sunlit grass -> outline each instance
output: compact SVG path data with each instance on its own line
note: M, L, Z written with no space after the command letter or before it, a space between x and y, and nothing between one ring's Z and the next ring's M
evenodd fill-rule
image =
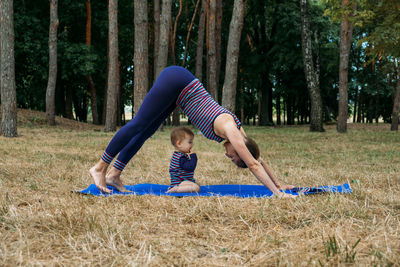
M332 194L303 197L293 200L189 197L185 198L142 196L91 197L74 194L71 190L84 189L91 183L87 170L98 160L114 133L102 133L103 128L58 118L58 126L51 128L45 125L42 113L21 111L19 118L19 138L0 138L0 265L112 265L163 266L167 265L228 266L262 266L289 265L293 266L326 265L338 265L395 266L400 264L400 134L389 131L388 125L349 125L348 134L338 134L333 126L326 126L326 133L310 133L307 126L246 128L246 132L257 140L262 150L262 155L280 179L291 184L312 186L350 182L355 193L346 195ZM173 149L169 140L170 127L155 134L129 164L124 172L123 179L126 184L149 183L169 184L168 166ZM257 180L246 170L237 169L224 155L222 145L206 140L202 135L195 135L195 148L199 158L195 176L200 184L258 184Z

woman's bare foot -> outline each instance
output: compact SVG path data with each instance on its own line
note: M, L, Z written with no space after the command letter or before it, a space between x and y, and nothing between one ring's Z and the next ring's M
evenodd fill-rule
M111 178L107 177L106 179L106 183L107 185L115 187L118 191L123 192L131 192L125 188L120 178Z
M94 183L98 189L106 193L111 193L111 189L110 191L106 186L106 178L105 176L108 165L104 166L102 165L105 165L100 162L97 164L89 170L89 172L91 176L94 181Z
M125 188L122 182L120 177L121 173L122 172L113 167L110 171L106 176L105 182L107 185L115 187L118 191L123 192L131 192Z

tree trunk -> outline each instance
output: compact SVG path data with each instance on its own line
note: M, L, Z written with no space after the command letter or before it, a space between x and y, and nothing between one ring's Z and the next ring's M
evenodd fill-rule
M1 108L2 119L1 124L1 130L3 136L10 137L17 137L17 113L16 96L15 73L14 42L14 21L13 0L1 0L0 3L0 74Z
M263 96L263 92L261 88L263 88L264 87L260 87L257 91L257 111L258 121L257 125L259 126L263 125L261 124L262 114L262 104L261 104Z
M172 62L172 65L176 65L176 58L175 51L176 37L178 24L182 11L183 5L182 0L179 0L179 10L177 15L176 15L173 28L171 28L170 35L170 52L171 50L170 58Z
M76 120L83 122L86 122L87 120L87 96L85 93L82 97L78 97L77 92L75 91L72 96L73 103L76 116Z
M50 16L49 35L49 39L48 43L49 47L49 64L48 81L46 93L46 114L49 125L55 125L55 91L57 75L57 30L59 22L58 21L58 0L50 0Z
M381 86L379 77L381 72L381 62L379 62L378 65L377 71L375 75L376 84L377 88L377 93L375 97L375 122L378 123L379 123L380 112L379 110L380 100L380 96Z
M74 119L72 109L72 91L70 87L65 85L62 86L64 87L63 89L65 92L65 112L66 118L70 119Z
M197 0L194 12L193 13L192 19L190 24L188 28L188 32L186 38L184 54L182 64L183 67L185 67L187 54L189 48L189 44L190 36L194 23L201 0Z
M272 116L272 86L273 86L269 78L269 75L270 71L268 66L267 66L262 74L260 78L259 103L260 107L259 108L259 125L262 126L269 126L273 125Z
M201 0L202 4L202 6L199 19L199 25L197 42L196 57L196 65L195 76L201 81L202 81L202 77L203 59L203 51L204 41L205 21L205 1L207 0Z
M103 102L102 119L102 124L105 125L107 113L106 110L107 112L107 92L108 82L106 77L105 86L103 97Z
M134 59L134 114L136 115L147 93L149 85L148 81L148 22L147 1L138 0L134 0L134 12L135 36Z
M216 72L217 68L216 51L216 36L215 38L216 32L216 0L210 0L208 10L208 16L207 47L207 69L208 73L207 78L207 84L208 90L213 98L218 102L218 93L217 95L218 90L216 82L217 81Z
M171 56L170 56L172 63L172 65L176 65L175 45L176 41L177 29L179 20L182 13L182 11L183 5L182 0L179 0L179 10L177 15L175 19L173 30L171 32ZM180 110L177 106L173 112L172 121L172 125L177 126L179 126L180 122Z
M258 19L257 25L255 28L255 32L252 37L257 48L256 53L267 62L271 61L270 50L274 45L274 40L267 37L267 32L270 31L269 35L272 36L278 32L280 26L275 18L277 15L277 8L271 16L272 20L271 23L270 30L267 27L265 19L262 19L265 15L265 6L258 8L256 16L261 19ZM272 103L272 84L270 80L270 70L271 66L269 64L265 64L261 68L259 72L260 74L259 78L260 84L259 82L260 94L261 98L259 102L261 106L259 108L259 125L264 126L273 125L272 114L273 110ZM251 50L253 50L253 44L250 44ZM251 40L248 42L251 43Z
M287 112L287 108L286 110L287 106L286 108L287 104L287 98L286 101L284 97L283 102L283 125L286 125L287 123L287 114L286 116Z
M116 122L117 126L122 126L122 118L123 108L121 104L121 88L120 83L121 79L121 61L118 61L117 81L117 87L116 85L117 91L117 112L117 118Z
M301 12L301 25L302 29L301 33L302 39L302 49L304 69L305 74L310 97L311 104L310 121L310 131L314 131L323 132L322 101L320 93L319 82L319 66L314 67L311 38L310 25L308 11L308 5L307 0L300 0Z
M91 75L87 75L86 78L88 83L90 96L91 98L91 104L92 116L93 124L98 125L99 123L98 113L97 106L97 99L96 95L95 86Z
M220 91L220 81L221 63L221 59L222 29L223 4L222 2L224 1L221 0L217 0L216 5L216 26L215 30L216 36L215 34L216 40L215 38L216 44L216 79L217 93L218 99L222 98L222 88Z
M280 99L281 97L279 93L277 93L276 98L276 123L277 125L281 125L281 99Z
M358 96L358 100L357 117L357 123L361 123L362 119L361 121L362 113L362 106L364 98L363 95L364 95L363 93L363 89L361 86Z
M3 32L2 25L5 25L4 20L5 22L5 15L3 18L2 12L4 11L2 11L5 6L5 1L4 3L4 7L2 6L2 2L0 2L0 109L1 107L1 101L2 85L1 87L2 81L2 66L3 66L1 62L2 49L1 48L1 40L6 40L6 37L4 36L2 37ZM0 129L0 134L1 132L1 127ZM32 97L29 98L32 99ZM0 110L1 112L1 108Z
M159 0L154 0L154 54L153 65L154 63L153 70L154 77L153 81L155 81L157 77L156 75L157 71L157 64L158 54L160 43L159 44L160 36L160 4Z
M240 103L240 119L243 123L245 119L244 110L244 87L243 82L241 82L240 91L240 98L241 96Z
M287 98L287 102L286 106L287 110L287 125L294 125L294 120L295 122L294 115L294 97L293 95L289 95Z
M92 78L91 75L87 75L86 78L88 83L89 91L91 98L91 105L93 124L99 125L99 122L97 106L97 100L95 86ZM91 5L90 0L86 0L86 15L87 13L86 22L86 45L91 46Z
M356 89L356 93L354 103L353 118L353 123L357 122L356 121L357 110L359 98L359 91L357 87Z
M343 133L347 131L348 105L348 71L349 59L351 47L352 40L353 26L348 17L352 15L345 14L342 19L340 33L340 51L339 74L339 97L338 118L337 131ZM342 8L346 8L349 4L349 0L342 0Z
M222 99L222 105L232 112L235 112L236 93L237 77L238 61L239 57L240 39L243 26L243 21L244 17L246 0L235 0L234 5L232 17L230 24L229 36L227 50L226 61L225 76L223 88Z
M109 22L108 35L108 64L107 87L107 97L106 116L104 132L116 131L117 116L117 112L118 76L118 20L117 16L118 12L118 0L109 0L108 5L108 18Z
M400 106L400 74L398 73L397 72L396 79L396 88L395 92L394 103L393 107L392 114L391 131L398 131L399 118Z
M159 46L157 62L157 66L155 76L155 78L157 78L164 68L167 66L168 58L169 31L171 20L170 22L171 16L171 0L163 0L162 3L162 12L160 22L160 33Z

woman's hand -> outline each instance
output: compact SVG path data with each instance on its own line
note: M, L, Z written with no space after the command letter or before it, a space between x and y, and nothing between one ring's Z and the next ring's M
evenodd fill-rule
M294 195L281 192L279 195L275 195L279 198L295 198L299 196L295 195Z
M295 186L291 185L280 185L279 184L278 189L283 190L289 190L295 188Z

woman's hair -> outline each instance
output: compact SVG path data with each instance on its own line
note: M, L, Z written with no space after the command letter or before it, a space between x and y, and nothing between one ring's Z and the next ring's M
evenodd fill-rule
M172 145L176 146L177 141L181 141L184 140L187 135L193 138L194 134L189 128L185 127L176 127L178 128L174 128L171 133L171 141Z
M245 144L247 148L254 158L257 160L260 158L260 150L256 142L252 139L248 137L245 137ZM247 166L243 160L241 160L235 164L241 168L247 168Z

